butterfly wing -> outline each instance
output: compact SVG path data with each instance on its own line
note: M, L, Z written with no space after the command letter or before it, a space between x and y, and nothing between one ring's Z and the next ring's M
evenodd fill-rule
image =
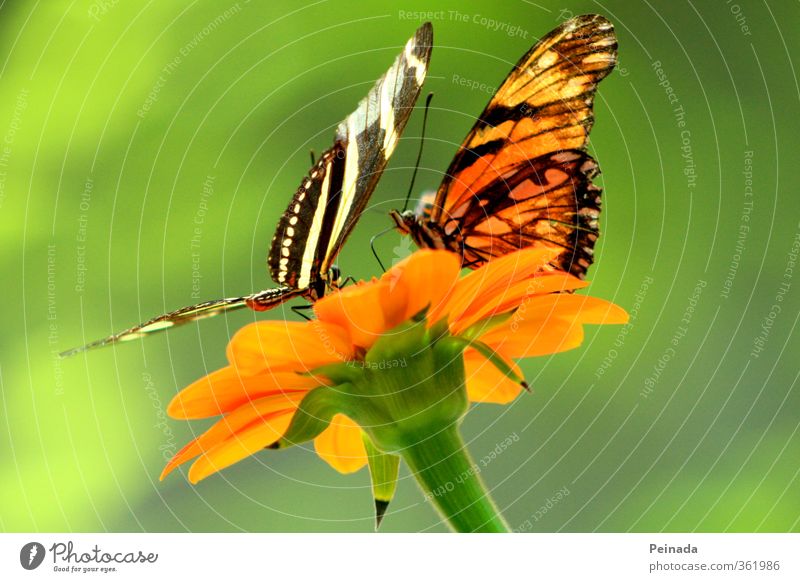
M322 155L301 185L278 224L268 259L271 275L282 287L240 297L210 301L182 308L84 346L63 352L60 356L65 357L87 350L143 337L150 334L227 311L248 307L259 311L269 309L297 295L315 298L324 294L324 288L320 289L336 255L366 204L409 118L426 74L432 45L432 26L427 22L419 28L384 76L380 79L354 112L339 125L334 146Z
M248 307L258 311L269 309L287 300L298 293L290 288L276 288L241 297L212 300L179 309L153 318L123 331L80 347L71 349L60 353L60 357L68 357L84 351L109 345L141 338L154 333L191 322L217 315L222 312Z
M445 229L454 228L457 223L464 234L461 245L465 263L471 266L477 266L490 259L530 246L544 244L563 250L550 265L582 278L591 264L594 244L597 239L601 189L590 182L599 171L595 162L588 154L579 150L567 150L542 156L522 166L512 175L498 180L475 195L475 199L460 219L446 222ZM498 197L497 192L508 193Z
M593 122L592 106L597 85L616 66L617 44L612 23L600 15L583 15L567 21L544 37L519 61L491 100L462 145L437 192L430 218L446 236L460 236L461 240L481 250L470 258L478 264L489 255L497 256L513 246L502 240L480 240L491 236L493 224L503 234L508 227L514 231L515 243L552 245L565 249L554 266L582 276L591 261L591 252L597 233L600 189L591 185L591 178L598 172L596 163L583 151Z
M301 185L278 224L268 259L271 275L280 284L300 289L316 285L325 278L337 255L364 209L409 119L426 75L432 47L432 26L425 22L406 44L403 51L351 114L337 128L334 147L324 153ZM324 289L316 289L318 295L324 293Z

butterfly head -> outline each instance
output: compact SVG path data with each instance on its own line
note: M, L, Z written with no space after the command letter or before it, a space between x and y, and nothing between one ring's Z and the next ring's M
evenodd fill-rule
M402 235L407 235L413 232L414 226L416 225L417 217L414 211L410 210L403 211L391 210L390 213L390 217L394 222L396 227Z
M342 286L343 282L342 274L340 268L336 265L331 265L325 280L325 286L331 289L338 289ZM323 288L320 297L324 292Z
M425 192L420 199L415 209L402 211L392 210L389 215L393 220L397 229L404 235L413 233L418 223L430 218L434 206L435 192Z
M336 265L332 265L329 271L328 279L331 285L339 285L342 280L342 276L340 268Z

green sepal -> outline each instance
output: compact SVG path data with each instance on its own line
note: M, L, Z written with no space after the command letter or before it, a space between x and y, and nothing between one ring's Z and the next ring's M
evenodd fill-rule
M459 336L468 340L473 341L489 330L509 320L512 316L514 312L508 312L506 313L497 314L481 320L464 330Z
M529 390L529 387L524 378L519 376L507 363L500 355L486 344L477 340L469 340L462 336L455 336L446 340L460 345L465 349L469 347L477 351L495 366L498 370L512 381L521 385L524 389Z
M429 334L431 338L431 343L435 343L446 337L450 335L448 322L446 318L435 323L430 327Z
M345 362L330 364L316 368L309 373L310 376L317 377L324 377L330 380L331 384L336 385L341 385L350 384L358 380L362 367L358 362L349 361L351 362Z
M303 399L294 415L287 431L276 444L275 448L281 449L306 442L315 438L328 427L332 418L336 413L344 412L346 407L344 395L347 388L343 386L321 386L310 391Z
M428 344L427 331L424 322L408 321L394 328L383 336L379 338L365 355L365 362L371 364L394 361L400 357L416 354Z
M368 462L372 486L373 497L375 506L376 532L379 527L386 511L395 494L399 469L400 456L385 453L376 448L372 441L366 433L362 433L363 440L368 457Z

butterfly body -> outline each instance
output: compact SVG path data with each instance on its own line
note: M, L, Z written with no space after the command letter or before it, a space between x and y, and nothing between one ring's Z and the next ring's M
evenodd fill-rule
M455 252L461 253L463 249L460 238L456 236L446 236L441 226L437 222L429 220L433 209L433 204L430 198L423 197L415 210L407 210L402 212L395 210L390 211L390 217L395 223L396 228L402 234L410 236L417 246L423 248L445 249Z
M448 249L462 254L464 266L476 268L493 258L527 246L549 247L561 251L550 266L583 277L591 264L595 242L598 238L601 189L591 182L600 172L596 161L585 151L593 119L593 101L598 83L615 67L617 43L612 24L600 15L582 15L569 20L546 35L521 58L480 115L450 165L434 197L424 199L416 211L393 211L389 214L400 232L409 235L419 247Z

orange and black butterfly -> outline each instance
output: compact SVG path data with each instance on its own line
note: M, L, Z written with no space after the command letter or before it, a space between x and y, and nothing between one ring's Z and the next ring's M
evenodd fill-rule
M400 232L410 235L419 247L449 249L462 254L465 265L475 268L494 257L528 246L548 246L562 250L550 266L583 278L592 261L594 244L597 239L601 189L592 183L600 168L585 150L593 119L592 104L598 83L611 72L617 61L617 42L612 23L601 15L584 15L570 19L544 37L521 58L490 101L458 151L433 199L423 198L416 211L390 212Z

